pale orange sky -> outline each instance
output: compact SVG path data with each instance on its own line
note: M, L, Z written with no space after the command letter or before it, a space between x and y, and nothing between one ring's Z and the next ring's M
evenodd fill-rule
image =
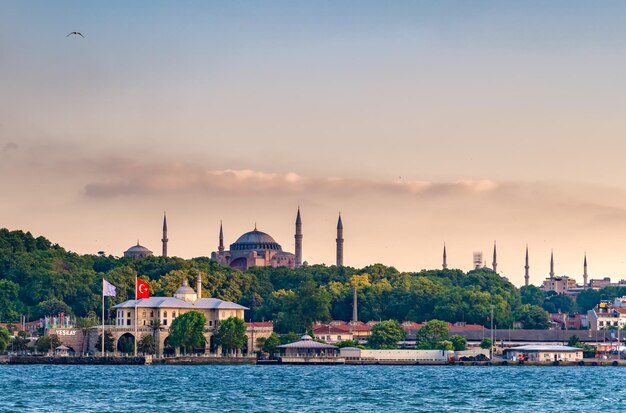
M626 176L624 131L626 48L625 4L607 2L602 7L581 2L472 2L441 2L353 3L182 3L177 6L159 3L4 3L0 8L0 182L4 194L0 207L1 226L32 231L81 254L104 250L117 256L137 240L158 253L162 212L168 210L170 254L186 257L208 255L216 248L219 220L223 219L227 245L256 223L292 252L296 206L301 205L304 224L304 258L311 263L333 263L336 216L341 210L345 228L345 264L358 267L380 262L408 271L440 267L443 241L448 245L449 266L469 270L474 250L483 251L490 264L493 241L498 241L499 270L517 284L523 283L524 247L530 245L531 281L537 285L548 273L550 248L555 250L556 272L581 279L583 253L587 252L591 277L622 278L626 265ZM87 38L64 38L67 31L81 30Z

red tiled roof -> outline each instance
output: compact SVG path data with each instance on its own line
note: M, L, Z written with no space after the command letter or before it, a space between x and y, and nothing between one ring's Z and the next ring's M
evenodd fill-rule
M318 325L313 328L313 332L315 335L332 334L346 334L350 332L348 326L344 326L322 325Z
M268 321L266 322L251 322L245 323L248 325L246 326L255 327L273 327L273 323L272 321Z

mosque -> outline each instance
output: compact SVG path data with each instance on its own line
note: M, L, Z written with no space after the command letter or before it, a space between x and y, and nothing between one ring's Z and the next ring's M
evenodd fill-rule
M255 266L283 267L296 268L308 265L302 258L303 244L302 221L300 209L298 207L295 224L295 253L283 251L282 246L270 235L257 229L256 224L254 229L241 235L235 242L230 245L229 250L225 250L224 243L223 227L220 222L218 251L211 252L211 259L223 265L244 271ZM336 248L336 266L343 266L343 225L340 213L337 225ZM124 257L138 259L153 256L153 252L138 243L124 252ZM167 232L167 220L164 214L162 244L162 256L166 257L168 241Z

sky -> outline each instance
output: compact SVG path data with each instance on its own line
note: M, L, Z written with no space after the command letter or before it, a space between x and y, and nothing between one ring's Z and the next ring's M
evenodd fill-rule
M159 253L163 212L168 212L170 254L186 258L211 255L222 219L227 246L256 224L289 251L294 249L294 219L299 205L303 214L303 258L310 263L334 264L336 215L341 211L345 232L344 264L357 267L380 262L408 272L441 267L441 249L446 242L449 267L470 270L473 251L482 251L490 265L494 240L498 247L498 270L515 284L523 284L524 248L529 245L531 282L537 285L548 275L550 251L554 251L556 273L582 279L583 255L587 253L591 278L626 276L626 82L626 3L619 1L380 1L187 1L27 2L0 0L0 227L31 231L78 253L106 252L118 256L137 241ZM79 30L86 38L65 35Z

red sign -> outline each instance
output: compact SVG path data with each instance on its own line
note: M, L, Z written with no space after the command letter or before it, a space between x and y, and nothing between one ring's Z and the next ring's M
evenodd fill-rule
M139 299L145 298L149 298L150 296L150 288L148 283L138 278L136 279L137 283L136 298Z

